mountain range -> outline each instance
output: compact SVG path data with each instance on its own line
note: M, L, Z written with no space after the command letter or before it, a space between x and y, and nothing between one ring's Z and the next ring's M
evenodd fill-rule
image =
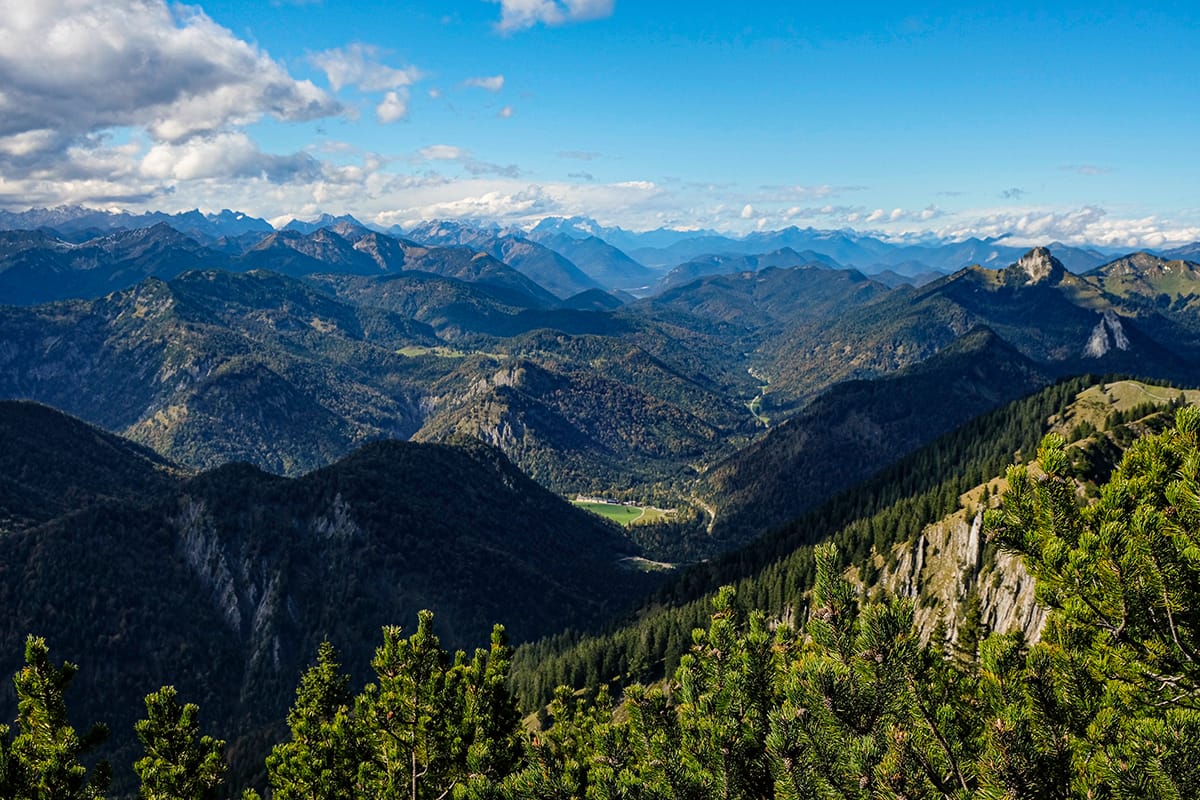
M306 235L328 228L352 239L348 231L357 229L438 246L459 245L486 252L531 277L561 299L595 286L642 296L650 291L662 274L684 263L716 257L759 256L788 249L801 253L805 261L856 268L868 274L882 274L889 283L906 280L918 284L974 263L994 268L1015 261L1024 249L1007 243L1005 237L949 241L928 237L919 241L889 241L854 231L789 228L734 237L715 232L663 229L638 233L599 224L587 218L545 218L528 230L475 221L433 220L409 229L366 225L352 216L324 214L310 221L292 220L280 229ZM0 230L40 230L74 244L115 232L166 224L212 248L238 255L275 230L266 221L238 212L203 213L196 210L174 214L155 212L140 214L66 206L53 209L32 209L22 212L0 211ZM1110 248L1071 246L1055 242L1047 246L1072 273L1086 272L1124 253ZM1168 258L1196 258L1196 243L1157 253Z
M330 228L270 233L238 255L207 248L164 225L114 234L77 246L39 232L9 233L0 285L63 289L74 275L141 282L94 299L0 308L0 396L42 401L131 438L191 468L208 468L239 459L294 476L328 463L370 440L393 437L435 440L463 433L500 446L520 467L559 492L637 492L687 506L702 473L752 440L762 425L783 422L840 381L874 379L925 361L977 330L987 329L1047 379L1086 372L1124 372L1185 381L1200 360L1200 327L1193 304L1197 266L1141 253L1075 276L1046 248L1031 251L1006 268L969 267L921 287L890 288L857 271L826 264L775 267L806 256L792 251L718 261L747 269L701 277L629 303L593 288L566 303L492 255L457 244L418 244L339 220ZM465 235L461 227L443 226L426 238L452 241Z
M0 672L17 669L25 634L47 635L59 656L84 664L81 714L111 722L118 761L132 762L132 726L143 694L169 682L213 716L242 770L276 739L299 672L326 636L361 671L383 626L432 607L444 642L454 648L483 643L495 621L526 645L517 685L528 712L557 684L656 676L676 663L718 583L742 580L748 599L780 616L801 615L812 576L812 543L833 537L862 581L953 604L943 619L957 638L974 616L1038 630L1028 597L997 589L1025 579L969 539L974 511L1017 450L1027 458L1050 427L1087 443L1079 475L1102 474L1132 435L1126 422L1158 419L1140 401L1174 402L1173 389L1079 376L1117 373L1200 385L1200 264L1145 252L1108 257L1050 247L1010 253L998 241L901 247L855 235L792 230L725 241L751 250L720 251L722 237L646 234L642 240L580 220L547 221L528 232L442 222L388 233L334 217L285 227L185 233L166 223L71 237L44 225L0 233L0 600ZM849 266L865 256L939 268L969 254L987 257L917 286ZM653 521L622 528L565 502L578 495L628 502ZM697 253L663 271L646 252Z

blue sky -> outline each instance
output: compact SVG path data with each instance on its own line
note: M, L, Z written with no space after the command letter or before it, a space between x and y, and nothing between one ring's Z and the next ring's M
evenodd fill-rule
M1200 239L1199 70L1192 48L1200 28L1196 4L1065 4L976 8L952 4L833 4L632 2L628 0L468 0L452 3L231 1L169 6L154 0L0 0L0 204L12 208L73 202L138 209L235 208L273 219L350 212L367 221L408 225L432 217L464 217L527 225L541 216L582 214L637 230L665 226L743 231L792 225L865 230L892 236L1013 235L1017 241L1066 241L1129 246Z

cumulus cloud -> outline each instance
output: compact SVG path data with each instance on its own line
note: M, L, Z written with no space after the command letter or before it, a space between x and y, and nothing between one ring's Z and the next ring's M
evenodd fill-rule
M614 9L614 0L490 0L501 5L501 18L496 25L498 31L508 33L533 27L539 24L555 26L610 17Z
M136 183L125 180L102 179L64 180L57 177L51 180L37 179L10 180L0 175L0 207L18 209L33 207L48 207L61 204L120 205L128 205L156 203L164 193L161 185L154 183Z
M781 209L771 214L771 218L778 219L780 224L793 224L798 221L810 221L822 226L863 225L877 226L879 231L895 230L897 225L908 225L912 223L927 223L944 215L943 211L937 206L932 204L920 209L911 209L896 207L889 211L883 208L872 209L859 206L825 204L821 206L793 206Z
M741 219L750 219L754 216L755 212L753 206L749 204L745 204L740 213Z
M828 204L819 207L813 206L804 207L798 206L792 206L780 211L780 217L786 222L797 220L825 218L835 218L844 220L850 215L862 210L855 207L840 205L836 206Z
M375 46L356 43L344 48L327 50L310 56L310 61L324 71L331 86L336 92L347 86L356 86L364 91L379 92L411 86L423 77L422 71L412 66L397 68L382 64L382 51Z
M441 144L425 147L418 151L419 158L427 161L444 160L459 160L470 156L464 149L454 146Z
M264 153L249 136L241 132L231 132L205 137L197 137L182 143L160 143L153 146L140 161L140 174L147 178L181 181L218 178L227 179L260 177L272 182L312 181L322 174L321 164L310 155L303 153L282 156Z
M950 238L963 238L967 236L1007 236L1014 244L1042 244L1053 241L1061 241L1070 244L1090 244L1114 247L1159 247L1172 243L1181 243L1200 240L1200 226L1180 224L1153 215L1131 218L1113 218L1105 208L1089 205L1067 210L1039 208L998 210L977 215L964 214L938 230L937 234Z
M97 132L120 127L142 128L157 142L179 142L253 122L266 114L282 120L307 120L340 113L340 105L309 81L293 79L282 66L257 47L239 39L194 7L168 5L162 0L40 0L36 3L6 3L0 22L0 153L11 171L34 170Z
M511 118L514 114L514 110L512 106L503 106L497 114L498 117L505 119Z
M503 88L505 81L503 74L493 76L468 78L464 83L464 86L481 88L493 92L498 92Z
M555 200L539 185L529 185L521 188L504 187L487 190L477 194L439 198L427 198L429 202L404 208L384 211L375 216L375 221L382 225L400 224L406 226L428 219L472 219L509 222L522 219L537 218L558 213L559 207Z
M553 183L541 184L525 184L503 178L485 177L426 189L418 193L406 193L404 198L413 202L379 212L373 219L380 224L409 226L424 220L440 218L477 219L517 225L531 224L545 216L588 213L603 224L645 225L650 228L672 223L673 203L671 196L652 181L638 181L604 184Z
M392 123L406 118L408 113L408 94L406 90L387 91L382 101L376 106L376 116L379 122L385 124Z

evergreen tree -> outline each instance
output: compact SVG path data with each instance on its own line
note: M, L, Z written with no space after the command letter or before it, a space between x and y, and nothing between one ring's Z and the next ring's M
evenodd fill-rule
M447 690L447 657L432 630L432 612L422 611L419 615L417 631L409 638L403 638L399 627L391 626L383 628L384 642L377 650L372 663L378 682L368 686L357 699L355 709L363 739L365 759L359 772L360 790L367 796L385 800L443 798L453 789L454 779L449 764L456 731L451 733L449 720L461 720L461 698Z
M498 625L493 628L489 649L477 649L472 661L459 667L464 674L460 684L465 694L461 704L464 715L461 733L468 737L465 755L465 773L460 794L475 798L492 796L502 780L517 768L523 753L523 743L520 733L520 714L508 686L512 652L502 626Z
M681 745L686 763L697 774L693 778L709 787L714 797L760 797L769 792L772 781L764 744L768 727L768 716L776 701L772 691L778 662L773 640L761 611L747 616L737 605L734 590L728 586L715 597L710 627L694 631L692 652L684 656L676 673Z
M892 797L951 797L970 789L962 764L965 756L955 700L960 696L954 668L936 652L918 647L910 602L893 599L863 605L839 569L834 545L817 547L817 576L807 642L782 675L783 701L774 713L767 743L773 760L777 795L784 798L839 796L847 798Z
M333 645L326 641L318 647L317 662L305 672L298 687L296 700L287 718L292 740L275 746L266 763L270 785L277 800L339 800L355 796L359 760L354 724L351 718L352 696L349 689L349 677L342 673Z
M81 738L68 721L64 695L78 669L75 665L65 662L60 669L50 665L46 640L31 635L27 639L25 650L26 665L13 677L18 700L17 733L11 744L7 761L8 780L14 800L91 800L102 796L111 779L107 762L97 763L90 777L80 759L107 737L107 728L97 723Z
M1061 437L1046 437L1039 452L1038 469L1012 468L1002 507L988 516L988 528L1002 545L1023 555L1027 567L1037 580L1037 599L1051 610L1042 639L1026 656L1021 683L1026 697L1019 702L1020 717L1005 721L1006 740L992 748L1014 750L1029 765L1056 753L1070 760L1070 770L1058 769L1059 786L1035 796L1093 796L1167 798L1200 796L1200 545L1200 409L1185 406L1177 411L1175 428L1133 443L1094 504L1081 503L1070 477L1070 457Z
M560 686L548 706L548 712L552 723L549 728L530 736L525 766L511 776L505 783L506 794L511 797L544 800L555 798L582 798L587 793L590 769L597 765L595 743L605 727L611 724L614 706L607 687L600 687L594 698L574 693L566 686Z
M146 697L147 718L136 723L135 729L147 755L135 763L134 768L141 781L140 795L147 800L210 800L217 797L223 785L225 766L223 758L225 742L206 736L199 736L198 707L193 704L180 705L173 686L166 686Z

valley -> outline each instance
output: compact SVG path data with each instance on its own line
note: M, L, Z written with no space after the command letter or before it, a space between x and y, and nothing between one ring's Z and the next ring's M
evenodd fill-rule
M1196 265L1140 252L1075 274L1045 247L1016 254L1010 264L963 266L917 285L882 281L819 251L692 253L672 268L637 261L600 237L431 223L398 236L342 218L304 230L246 231L236 241L171 229L166 222L74 243L51 232L8 232L0 266L0 382L0 604L10 611L0 632L0 673L19 670L23 637L35 631L61 656L85 665L121 665L81 672L79 713L111 723L110 758L131 764L137 747L130 733L141 697L168 682L201 705L231 747L231 775L239 785L263 786L265 743L278 741L295 682L323 641L331 642L360 686L380 629L433 611L440 641L452 649L484 643L499 621L515 646L508 685L520 710L544 715L558 685L581 691L665 680L682 666L723 585L780 626L810 617L821 543L836 543L840 572L868 603L898 596L912 604L915 640L969 663L991 631L1038 642L1048 617L1022 559L989 542L984 515L1008 489L1005 466L1029 463L1045 434L1063 435L1082 494L1096 491L1135 439L1167 429L1173 408L1200 401L1200 320L1194 308ZM74 277L84 252L88 279Z
M0 800L1187 800L1200 797L1200 223L1196 49L1200 4L641 3L625 0L167 2L163 0L0 0Z

